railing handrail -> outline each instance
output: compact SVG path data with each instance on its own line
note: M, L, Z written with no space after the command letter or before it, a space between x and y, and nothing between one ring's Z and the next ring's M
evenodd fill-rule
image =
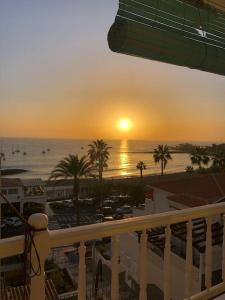
M55 230L50 231L51 243L51 247L58 247L82 241L86 241L125 233L130 232L143 230L161 226L165 226L181 222L189 221L195 219L208 217L225 213L225 203L216 204L180 210L178 211L172 211L144 216L130 218L121 220L95 224L72 228Z
M175 211L171 211L162 213L130 218L116 221L94 224L71 228L54 230L49 231L51 247L59 247L95 239L136 231L143 231L141 230L162 226L166 226L177 223L193 220L193 219L204 218L225 213L225 203L218 203L220 204L215 204L192 208ZM0 259L11 256L23 253L24 243L24 236L18 236L0 240Z
M25 239L24 236L15 236L17 237L13 237L2 239L0 239L0 259L16 255L21 254L23 253L24 249L24 243Z

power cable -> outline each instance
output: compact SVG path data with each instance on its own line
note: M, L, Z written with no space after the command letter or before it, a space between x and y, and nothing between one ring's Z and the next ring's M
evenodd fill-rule
M24 250L23 254L24 272L24 299L29 299L30 293L30 283L32 278L36 276L40 276L42 272L40 258L36 245L34 240L35 232L45 231L47 229L45 228L41 229L37 229L30 225L27 221L19 212L8 200L6 196L1 192L0 193L0 197L8 204L10 208L16 216L20 219L23 224L25 228ZM32 249L34 249L34 253L38 262L36 270L32 263L31 257L31 253ZM28 288L28 294L27 291L27 286Z

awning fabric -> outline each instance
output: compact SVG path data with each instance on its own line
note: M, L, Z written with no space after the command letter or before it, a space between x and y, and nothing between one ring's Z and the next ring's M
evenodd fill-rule
M206 2L199 0L119 0L119 9L115 21L108 34L108 40L109 46L112 51L173 64L209 72L225 75L225 12L221 9L210 4L210 0Z

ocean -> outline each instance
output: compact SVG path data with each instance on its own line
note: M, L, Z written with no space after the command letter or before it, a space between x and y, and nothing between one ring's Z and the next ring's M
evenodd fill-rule
M57 162L65 157L69 154L78 154L79 156L87 154L88 146L92 140L46 139L10 138L0 138L0 152L5 153L5 161L2 162L2 169L11 168L20 168L25 169L29 172L10 176L10 177L29 178L38 178L47 179ZM128 140L107 140L108 145L112 147L110 151L110 157L107 168L104 173L104 177L127 177L140 174L136 167L138 161L144 161L147 167L143 174L160 174L160 166L155 164L153 158L153 154L149 153L155 149L158 144L165 144L165 142L142 141ZM190 165L190 156L187 154L173 154L172 159L168 164L165 173L184 172L187 165ZM167 142L168 145L173 146L179 144L179 142ZM209 143L194 142L199 145L209 145Z

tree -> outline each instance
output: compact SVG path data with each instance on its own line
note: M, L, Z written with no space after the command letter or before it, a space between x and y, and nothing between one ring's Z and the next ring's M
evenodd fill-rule
M94 141L90 144L89 145L88 156L89 154L90 161L94 168L96 168L98 173L98 177L100 185L100 190L101 190L100 194L100 198L101 206L103 205L103 186L102 188L103 180L103 173L104 169L108 167L108 165L107 163L110 156L109 150L112 148L108 146L108 144L101 139L102 140L98 140Z
M65 179L72 178L73 182L73 192L72 199L75 211L76 211L77 219L77 225L80 225L80 211L79 198L78 200L79 194L80 178L82 177L86 177L91 174L91 169L92 171L91 165L89 161L86 157L87 156L83 156L79 159L78 155L71 155L70 153L70 155L59 162L51 173L49 179L56 179L60 178Z
M221 171L225 170L225 152L223 151L219 151L215 152L212 156L212 165L215 169L216 168Z
M171 153L170 153L168 145L157 145L159 146L155 149L154 150L153 158L154 158L155 163L160 163L161 165L161 175L165 174L164 173L164 171L169 160L172 160Z
M185 170L186 170L187 173L193 173L194 171L193 166L187 166Z
M202 165L208 165L208 164L210 160L209 155L208 157L206 149L199 147L195 147L195 148L191 153L191 154L190 158L193 165L198 165L199 169L202 169Z
M144 162L143 161L139 161L137 164L136 168L140 170L140 174L141 180L143 177L143 170L147 169L146 168L146 166Z

